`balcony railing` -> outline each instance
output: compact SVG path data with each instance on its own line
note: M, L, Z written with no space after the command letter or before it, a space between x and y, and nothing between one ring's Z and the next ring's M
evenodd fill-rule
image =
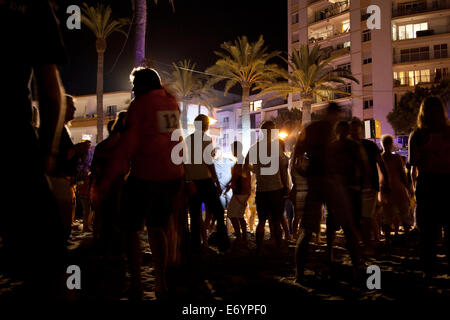
M439 50L420 52L413 52L403 53L396 55L394 55L394 59L393 59L395 64L400 63L405 63L419 61L424 61L436 59L448 58L448 51L449 50L445 49L443 50Z
M347 11L349 11L350 7L350 4L348 0L346 1L336 2L325 9L320 11L315 12L313 16L309 19L309 24L317 22L323 20L328 19L334 16L338 15Z
M326 40L332 38L344 35L349 34L350 30L348 30L344 32L340 31L334 31L336 32L331 31L325 32L320 34L320 37L313 37L309 38L309 43L315 43Z
M434 0L430 6L428 6L426 1L420 1L404 4L398 4L397 8L393 8L392 17L404 16L409 15L420 13L428 12L445 9L450 9L450 0Z
M408 76L398 77L397 79L393 79L393 86L395 87L412 86L417 85L432 84L436 84L445 79L450 79L450 75L446 75L441 73L435 74L437 73L433 73L429 75L415 75L410 77Z

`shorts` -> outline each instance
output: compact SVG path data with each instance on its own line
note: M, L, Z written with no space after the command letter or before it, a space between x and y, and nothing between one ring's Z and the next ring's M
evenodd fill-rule
M284 212L285 204L285 200L283 196L283 191L281 188L280 190L260 192L256 192L255 199L258 217L259 221L265 221L268 219L275 221L281 221Z
M149 181L130 176L126 182L123 192L120 217L121 227L128 231L139 231L142 229L144 220L145 220L147 227L161 227L166 228L171 214L176 208L182 184L182 179L166 181Z
M375 218L375 214L377 199L377 191L369 189L366 189L361 192L361 218Z
M409 200L403 203L396 203L390 202L383 204L382 210L383 224L386 225L392 225L395 217L398 217L403 225L412 226L413 223L409 208Z
M247 201L249 197L249 195L233 195L228 206L227 215L228 218L244 218L245 210L247 206Z
M294 204L295 215L298 217L302 217L302 216L304 212L306 202L306 198L308 191L306 190L304 191L298 191L295 193Z

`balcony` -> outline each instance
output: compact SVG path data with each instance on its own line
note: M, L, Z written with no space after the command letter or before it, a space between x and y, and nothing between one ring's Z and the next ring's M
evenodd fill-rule
M440 26L440 27L433 29L424 30L420 31L416 31L415 35L417 36L413 38L402 39L397 38L398 39L393 41L404 41L411 40L409 41L417 40L421 41L420 38L434 36L450 34L450 26Z
M420 75L399 77L397 79L393 79L393 86L394 88L405 87L412 87L416 85L419 85L436 84L445 79L450 79L450 75L446 74L438 73L440 74L433 73L432 74L419 76Z
M336 2L325 9L320 11L315 12L313 16L311 17L310 18L308 23L310 24L325 20L343 13L349 11L350 7L350 4L348 0L346 1Z
M423 52L411 52L403 53L396 55L394 55L393 60L394 60L394 64L405 63L420 61L426 61L436 59L441 59L448 58L448 50L446 49L444 50L425 51Z
M329 40L342 36L346 35L350 33L350 30L348 30L344 32L340 31L334 31L336 32L330 31L322 33L321 33L319 37L313 37L309 38L309 42L310 44L322 42L321 41Z
M433 11L446 9L450 9L450 0L434 0L431 6L428 6L426 1L421 1L411 2L404 4L398 4L397 8L393 8L392 17L395 17L411 15L421 13L429 12Z

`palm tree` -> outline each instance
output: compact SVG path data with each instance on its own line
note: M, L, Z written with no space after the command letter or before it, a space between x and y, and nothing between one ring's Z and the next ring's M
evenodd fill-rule
M215 82L226 80L225 89L225 95L233 87L238 84L242 87L242 104L241 108L242 122L242 139L244 151L248 150L250 143L250 94L252 89L257 85L262 86L262 85L272 83L280 73L279 68L276 64L268 64L269 60L279 55L278 51L269 53L267 47L264 47L264 40L262 34L257 41L253 43L249 43L246 36L240 37L233 42L225 42L220 47L226 52L214 52L219 58L215 64L206 70L207 73L215 74L221 76L215 79Z
M190 60L184 60L177 63L173 63L173 71L170 73L165 73L166 77L168 78L167 85L169 89L182 103L182 113L181 120L182 128L186 131L188 123L187 122L188 106L190 102L196 102L200 105L205 105L211 110L212 106L212 102L215 98L215 95L208 83L198 74L195 71L196 64L191 62Z
M128 18L112 19L111 15L112 11L110 7L99 4L95 7L90 7L85 3L83 3L83 13L81 19L82 23L86 25L94 34L96 38L96 49L98 57L97 72L97 87L96 91L97 97L97 143L103 140L103 79L104 59L104 55L107 45L107 38L114 32L119 32L127 36L127 34L122 28L130 23Z
M340 68L333 69L330 63L337 58L345 53L330 54L320 50L320 46L316 45L310 50L309 45L302 45L299 51L294 48L289 60L283 59L288 65L291 71L282 70L280 75L283 80L279 82L260 86L262 90L261 94L276 93L273 97L285 97L289 94L300 94L300 100L302 104L302 123L305 124L311 121L311 106L315 98L319 97L323 99L328 100L330 93L336 93L346 95L350 95L349 93L340 90L335 86L339 84L346 85L345 80L350 80L359 83L357 79L353 77L350 71Z
M136 27L135 31L136 41L136 45L135 64L136 66L140 64L145 61L146 55L146 41L147 19L147 0L131 0L133 9L135 11ZM174 5L174 0L169 0L169 2L172 6L173 11L175 10ZM157 4L159 0L154 0L154 3Z

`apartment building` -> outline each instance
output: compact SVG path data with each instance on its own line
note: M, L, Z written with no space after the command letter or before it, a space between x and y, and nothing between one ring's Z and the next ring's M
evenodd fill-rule
M95 94L88 94L90 95L75 96L75 107L76 105L75 119L71 121L70 126L71 137L75 144L84 140L90 140L95 146L97 134L97 99ZM109 121L115 118L117 113L128 108L132 98L130 91L118 91L114 92L104 93L103 98L104 131L102 136L107 137L108 135L106 126ZM215 118L214 110L196 102L195 100L188 104L188 132L192 132L194 129L193 121L198 114L204 114ZM221 106L226 104L230 104L241 99L239 95L230 93L225 97L222 91L215 90L217 98L214 102L216 106ZM217 125L211 125L210 134L214 137L220 137L221 131ZM180 104L180 111L183 107L182 102Z
M359 80L359 84L350 81L339 89L351 93L351 98L338 95L330 95L329 99L337 102L357 117L364 120L373 119L380 121L382 134L395 132L385 118L405 92L412 89L416 85L430 85L447 76L450 63L448 48L450 44L450 0L444 0L309 0L288 0L288 29L289 37L288 50L299 49L301 44L318 44L325 50L333 52L339 51L344 54L332 63L333 68L347 68ZM371 15L366 12L369 5L377 5L380 9L380 29L370 30L367 26L367 21ZM318 111L326 105L325 101L316 100L312 107L312 112ZM291 97L288 101L289 107L301 107L299 97Z
M216 146L221 148L225 152L231 153L230 145L233 142L242 138L242 124L241 107L242 103L240 99L239 101L231 104L224 105L216 109L217 127L221 128L221 134L216 141ZM280 113L288 110L288 106L284 99L278 98L271 98L271 94L262 96L256 94L250 96L250 116L251 128L254 129L251 143L255 143L261 122L275 119Z

